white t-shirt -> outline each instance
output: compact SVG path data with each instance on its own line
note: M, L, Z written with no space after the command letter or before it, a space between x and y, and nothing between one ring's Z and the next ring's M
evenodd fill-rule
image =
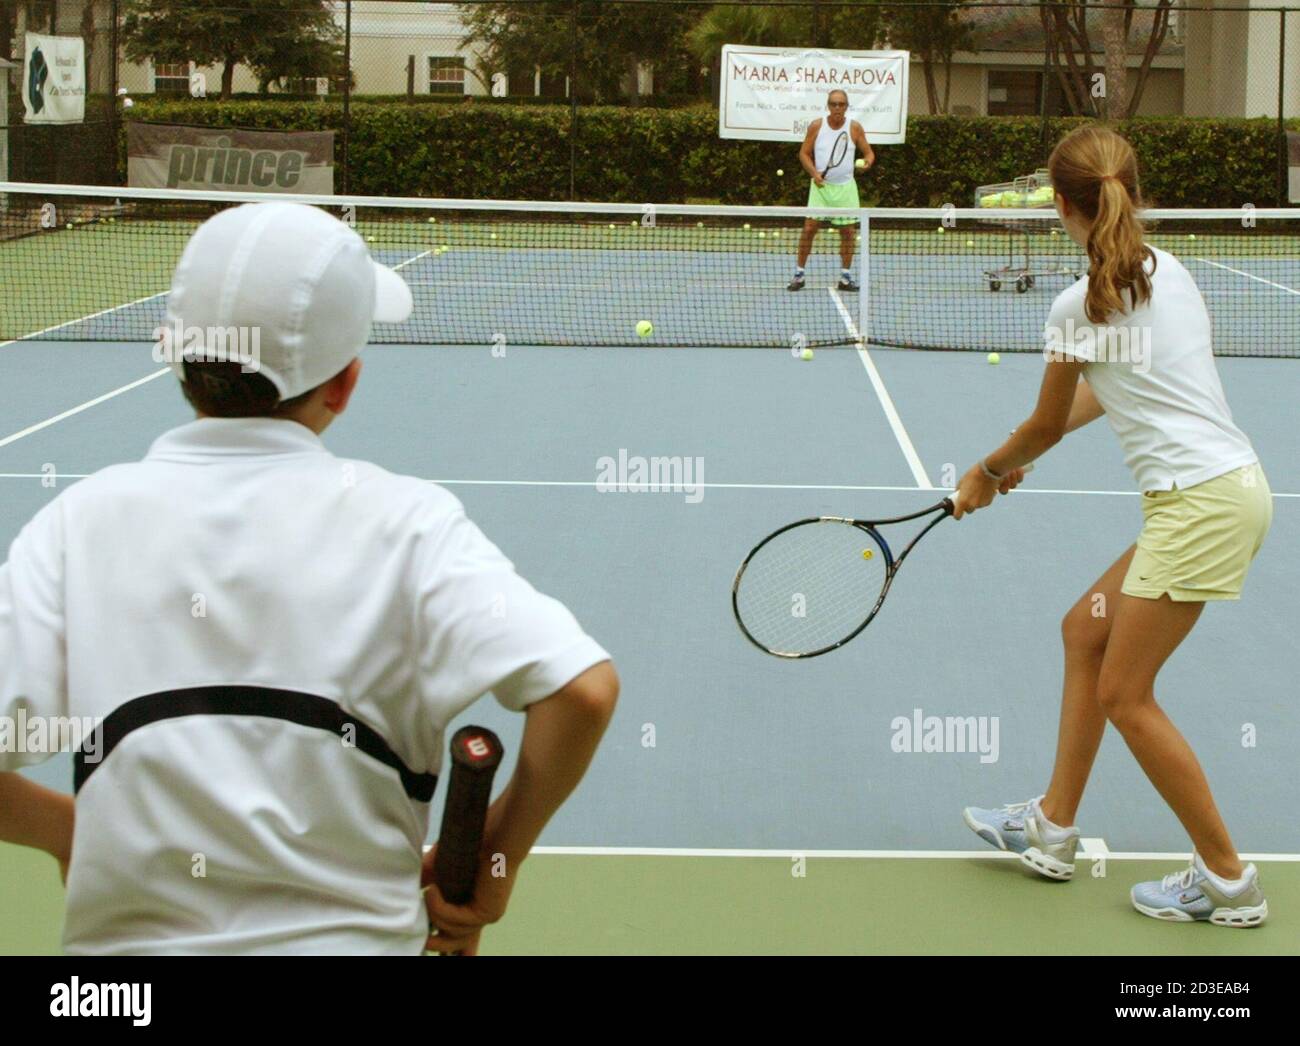
M1251 443L1231 418L1212 352L1211 322L1199 289L1179 259L1154 246L1155 264L1151 298L1137 309L1110 317L1107 325L1093 325L1084 310L1088 280L1086 276L1060 293L1054 301L1045 332L1046 350L1089 362L1083 372L1121 443L1125 460L1142 492L1191 487L1258 460Z
M814 145L814 163L818 172L824 170L831 161L834 145L841 133L846 134L846 150L840 163L826 172L825 179L826 184L842 184L853 181L855 173L854 165L856 160L857 148L852 136L852 121L846 118L841 127L837 129L831 128L828 117L822 117L820 129Z
M522 710L608 657L562 604L534 590L442 487L329 454L313 432L292 421L208 419L160 436L143 462L110 467L71 487L42 509L18 535L0 572L0 715L102 717L104 742L97 758L76 757L76 822L63 943L73 954L302 952L419 954L428 930L417 881L434 780L441 768L448 721L489 690L509 709ZM0 770L13 770L49 755L0 751Z

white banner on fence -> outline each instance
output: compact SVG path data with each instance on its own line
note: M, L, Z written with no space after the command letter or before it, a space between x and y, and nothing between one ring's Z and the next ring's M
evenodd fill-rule
M82 37L55 37L26 32L25 37L25 58L21 90L26 123L68 124L84 122L86 85L85 48Z
M827 113L827 94L838 87L848 94L850 105L849 117L860 122L872 144L897 144L905 141L908 95L909 51L880 51L807 50L733 45L724 45L722 52L719 135L724 138L782 141L802 141L811 122Z

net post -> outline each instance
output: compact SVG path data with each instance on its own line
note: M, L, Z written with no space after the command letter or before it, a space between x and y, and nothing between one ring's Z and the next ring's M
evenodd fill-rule
M1278 193L1277 206L1285 208L1288 204L1288 147L1286 130L1285 107L1286 47L1286 33L1287 9L1279 9L1279 61L1278 84L1278 159Z
M869 298L871 286L870 281L870 240L869 211L864 208L859 213L860 233L861 237L860 260L861 275L858 308L858 348L866 349L869 338Z

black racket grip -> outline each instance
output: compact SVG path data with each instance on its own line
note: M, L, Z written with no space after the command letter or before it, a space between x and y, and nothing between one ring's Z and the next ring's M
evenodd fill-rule
M502 759L503 748L497 736L485 727L467 726L457 731L451 740L451 770L434 865L434 880L445 899L452 904L463 905L472 899L494 775Z

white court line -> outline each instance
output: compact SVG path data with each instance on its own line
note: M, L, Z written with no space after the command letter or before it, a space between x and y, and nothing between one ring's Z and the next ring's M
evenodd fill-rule
M54 325L9 341L0 342L0 349L20 342L34 339L51 332L80 323L86 322L119 310L148 302L163 296L166 292L164 291L126 303L108 308L79 318ZM94 341L98 339L87 337L86 341Z
M871 860L880 859L986 859L1017 860L1018 855L993 849L970 851L889 850L727 849L642 847L589 847L539 846L532 849L531 853L570 856L640 856L706 858L794 858ZM1108 860L1167 860L1188 863L1191 858L1190 852L1158 853L1129 852L1081 853L1084 859L1103 855ZM1244 861L1300 862L1300 854L1260 854L1239 854Z
M699 487L703 489L821 491L848 492L898 492L915 493L919 489L913 486L883 485L782 484L742 483L700 483ZM486 486L556 488L596 488L600 484L595 480L572 481L495 480L451 479L426 479L425 481L444 486ZM1013 495L1051 495L1129 497L1140 496L1137 491L1118 491L1094 489L1021 488L1012 492ZM46 479L47 473L0 473L0 480ZM89 477L89 473L57 473L57 479L79 479ZM1273 492L1274 499L1300 499L1300 493L1285 493ZM944 492L943 488L927 488L933 492Z
M892 430L916 481L916 486L922 489L935 489L929 478L891 398L868 351L856 324L835 289L831 288L829 293L849 331L857 343L858 355L868 375ZM863 289L857 293L864 294L869 293Z
M149 375L90 400L11 435L0 440L0 448L4 447L97 405L171 372L170 368L163 368Z
M1275 282L1212 260L1198 257L1197 261L1264 284L1289 294L1300 295L1300 289L1289 287Z

